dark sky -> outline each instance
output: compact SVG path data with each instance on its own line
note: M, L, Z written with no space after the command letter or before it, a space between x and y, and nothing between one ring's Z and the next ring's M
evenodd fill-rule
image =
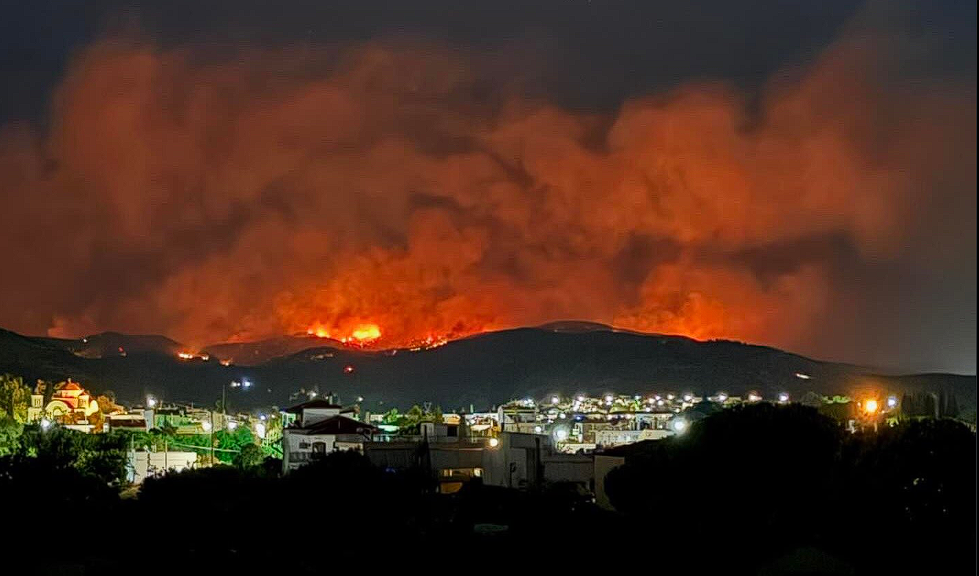
M62 0L12 3L0 15L0 240L3 244L0 326L24 332L74 336L106 329L165 333L193 345L320 327L340 336L374 323L391 344L564 318L587 318L639 329L764 342L815 356L903 369L976 372L976 2L402 2L111 2Z

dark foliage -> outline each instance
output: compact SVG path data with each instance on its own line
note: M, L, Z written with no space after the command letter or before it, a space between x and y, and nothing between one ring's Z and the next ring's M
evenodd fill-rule
M953 420L924 420L854 435L844 434L833 421L806 407L759 405L727 410L695 424L686 435L654 444L627 457L626 464L610 472L606 486L615 507L625 513L628 526L642 526L650 519L663 520L656 540L680 553L710 550L700 561L715 569L738 567L748 573L777 566L788 557L796 564L811 562L814 573L836 573L848 570L863 574L902 573L911 568L933 573L973 573L975 554L975 433Z

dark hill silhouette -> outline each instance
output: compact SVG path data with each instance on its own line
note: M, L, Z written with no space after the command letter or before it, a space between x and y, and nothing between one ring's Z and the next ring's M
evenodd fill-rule
M557 330L547 326L491 332L460 339L432 349L368 351L328 345L314 347L252 365L223 366L217 362L186 362L153 348L92 359L76 356L51 339L26 337L5 331L0 332L0 371L32 378L61 379L70 376L97 391L111 389L123 401L136 402L149 393L171 400L210 404L220 397L221 387L235 379L247 378L256 384L247 392L236 391L228 401L234 407L290 404L299 388L337 392L345 403L363 395L365 409L376 411L430 400L448 409L472 404L483 409L515 397L578 393L642 393L667 390L705 394L723 390L739 396L753 389L770 398L785 390L798 399L809 390L824 394L854 394L871 389L899 395L910 391L950 392L957 396L959 405L975 419L976 377L946 374L890 375L865 367L819 361L772 348L729 341L698 341L684 337L633 333L594 326L587 329Z
M232 360L235 364L246 365L258 365L275 358L294 354L301 351L315 347L322 347L343 348L344 344L335 340L302 334L272 338L251 342L238 342L215 344L203 348L202 352L223 360Z

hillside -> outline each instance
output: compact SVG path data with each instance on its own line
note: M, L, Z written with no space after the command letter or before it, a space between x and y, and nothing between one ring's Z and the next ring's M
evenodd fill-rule
M722 390L736 395L754 389L769 397L786 390L796 398L810 390L825 394L856 394L868 389L897 394L914 390L948 390L974 414L976 402L976 377L945 374L880 375L867 368L815 360L768 347L725 341L697 341L688 338L617 331L599 325L563 324L479 334L427 350L364 351L330 345L311 348L251 365L179 360L166 346L86 358L68 351L63 343L43 338L32 338L5 331L0 332L0 370L31 378L59 379L71 376L98 391L113 390L123 401L136 402L148 393L172 400L212 404L220 395L222 386L235 379L247 378L257 385L246 393L238 392L230 401L239 407L290 404L290 396L301 388L338 392L346 402L363 395L365 407L374 411L428 400L452 408L472 404L482 409L514 397L583 392L641 393L672 390L707 394ZM271 356L274 345L250 343ZM293 338L282 350L305 342ZM311 344L323 344L321 339L310 339Z
M302 334L267 339L251 342L222 343L207 346L200 351L222 360L226 360L241 365L258 365L278 357L288 356L315 347L323 347L342 348L343 344L335 340Z

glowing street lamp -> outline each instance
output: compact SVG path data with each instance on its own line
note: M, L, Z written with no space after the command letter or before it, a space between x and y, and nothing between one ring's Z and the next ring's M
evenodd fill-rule
M499 444L499 439L494 437L495 438L490 438L489 442L489 446L493 448L496 448Z
M898 399L894 396L889 396L887 400L887 407L891 409L897 407L898 403Z
M53 424L53 422L47 418L42 418L40 422L40 426L42 430L48 430Z
M685 419L681 418L674 418L672 425L673 429L677 434L681 434L685 432L688 427L688 424Z
M567 440L570 434L568 427L564 425L554 427L552 434L554 440L559 443Z
M788 403L790 398L789 394L786 392L783 392L779 393L778 398L779 403Z
M146 406L150 408L154 408L157 404L157 400L155 397L151 396L147 396L146 401Z
M867 399L864 404L864 411L869 415L873 415L877 413L879 409L879 402L875 399Z

